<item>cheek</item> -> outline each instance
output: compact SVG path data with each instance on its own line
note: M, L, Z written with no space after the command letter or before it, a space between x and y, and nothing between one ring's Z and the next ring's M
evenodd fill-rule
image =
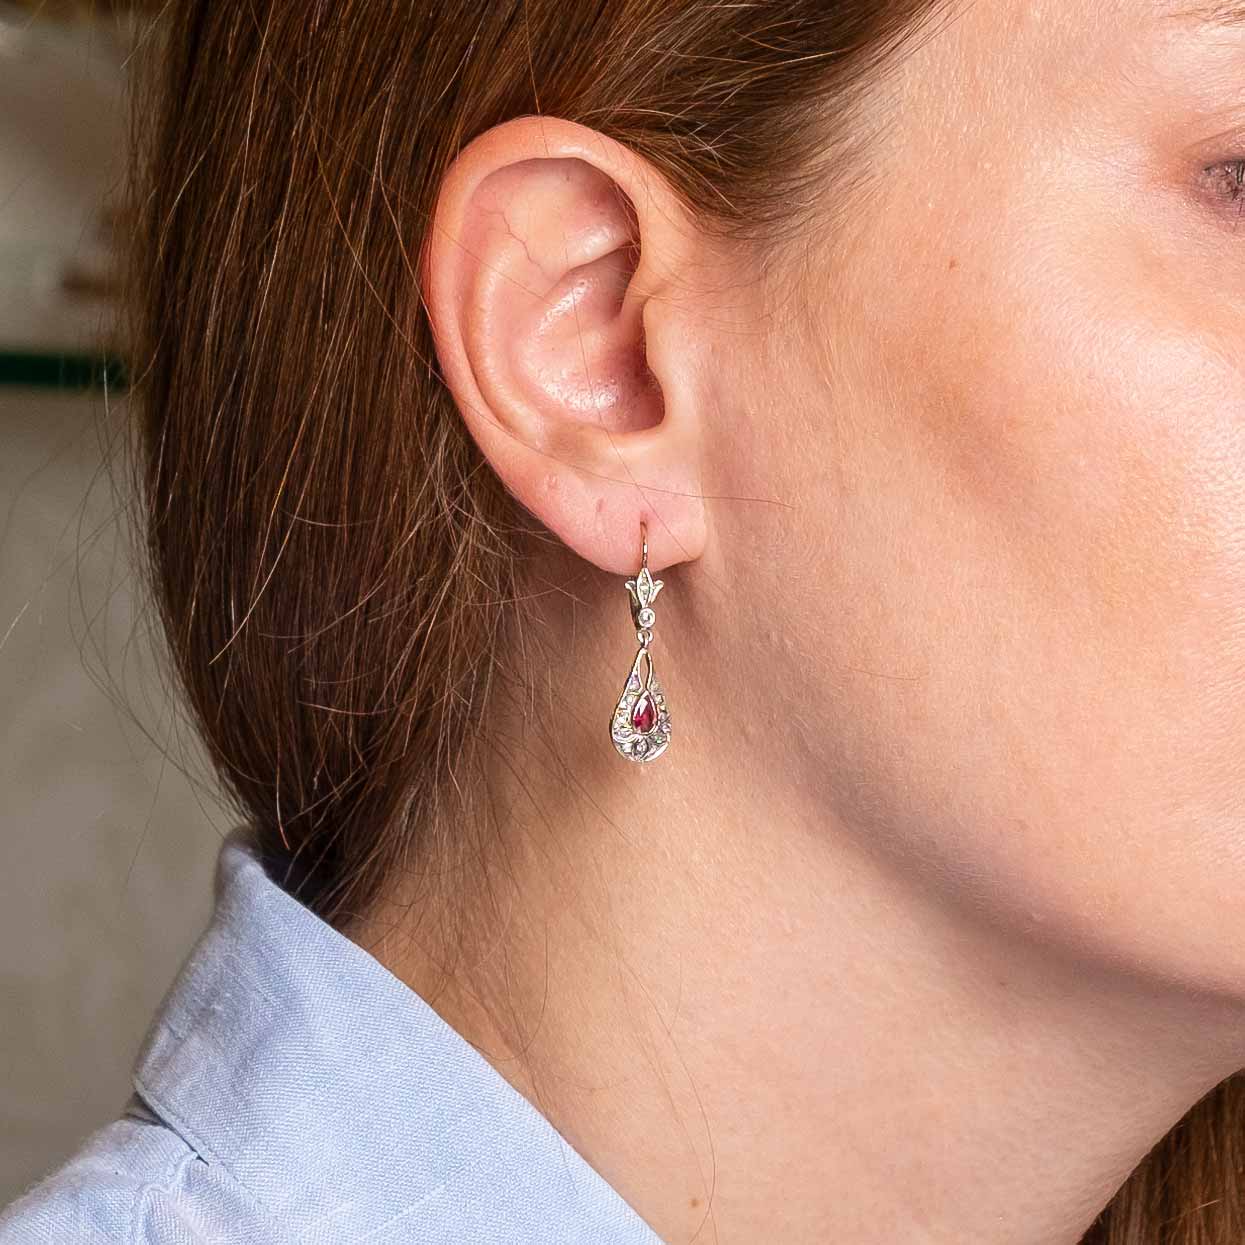
M922 464L944 507L979 542L966 555L990 560L999 589L1022 595L1033 631L1074 632L1077 644L1116 662L1154 660L1154 675L1195 646L1207 645L1204 655L1242 664L1234 620L1245 607L1245 390L1240 369L1212 324L1182 316L1182 299L1141 260L1099 249L1097 263L1078 271L1049 264L994 269L961 264L923 304L937 311L909 326L893 365L915 382L904 409L897 409L888 432L909 460ZM1245 362L1245 331L1238 329L1239 359Z
M1240 373L1224 336L1236 331L1245 361L1245 331L1209 323L1130 257L1099 248L1097 269L930 259L899 305L877 308L875 374L888 378L884 396L857 377L872 406L850 448L851 598L872 603L845 636L844 668L902 672L907 678L852 679L851 761L877 791L897 792L878 842L910 862L914 855L971 900L1080 945L1109 943L1111 957L1166 959L1165 971L1197 974L1217 963L1210 944L1198 950L1189 915L1198 902L1230 915L1243 884L1241 755L1245 752L1245 409ZM1245 979L1245 964L1225 965L1216 965Z

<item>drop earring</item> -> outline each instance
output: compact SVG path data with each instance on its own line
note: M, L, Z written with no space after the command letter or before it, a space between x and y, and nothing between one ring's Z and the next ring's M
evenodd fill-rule
M630 596L630 608L639 646L624 687L611 719L610 733L615 747L621 756L636 762L654 761L669 746L671 730L670 719L663 691L657 679L650 652L655 616L652 606L664 582L653 579L648 568L647 527L641 520L641 568L635 577L626 581L625 586Z

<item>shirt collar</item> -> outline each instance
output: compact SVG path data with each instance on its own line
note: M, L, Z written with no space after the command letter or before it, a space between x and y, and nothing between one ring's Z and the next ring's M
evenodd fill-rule
M249 832L243 827L226 836L217 862L214 913L154 1017L134 1066L134 1085L147 1103L203 1157L243 1187L260 1211L283 1226L292 1241L506 1242L510 1245L591 1242L595 1245L662 1245L647 1224L531 1103L421 997L368 953L286 892L264 870Z

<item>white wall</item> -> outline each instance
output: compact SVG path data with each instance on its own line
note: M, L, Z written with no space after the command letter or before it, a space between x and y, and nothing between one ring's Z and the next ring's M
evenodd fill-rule
M148 1020L209 913L216 849L229 820L164 757L163 744L152 743L92 678L103 662L147 727L164 741L173 733L168 699L144 652L132 577L114 518L115 500L108 476L100 474L99 399L0 390L0 1161L0 1206L69 1152L89 1130L114 1116L129 1091L129 1067Z
M166 759L169 751L196 764L193 741L178 740L165 689L145 645L130 561L115 514L117 501L101 450L101 431L114 440L124 432L125 404L104 407L102 397L0 389L0 1206L66 1156L91 1129L113 1118L129 1093L129 1069L152 1013L209 915L215 859L227 818ZM114 255L106 221L123 166L122 67L128 39L118 18L57 24L0 0L0 352L89 349L111 314L107 300L93 295L93 276L107 277ZM128 711L114 704L114 692L129 699Z

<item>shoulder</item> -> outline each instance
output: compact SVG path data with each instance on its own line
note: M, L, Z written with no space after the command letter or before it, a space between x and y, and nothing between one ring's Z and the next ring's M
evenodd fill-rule
M278 1245L281 1241L242 1189L216 1166L208 1163L170 1127L150 1113L139 1100L132 1100L123 1116L92 1133L71 1157L0 1212L0 1245L206 1245Z

